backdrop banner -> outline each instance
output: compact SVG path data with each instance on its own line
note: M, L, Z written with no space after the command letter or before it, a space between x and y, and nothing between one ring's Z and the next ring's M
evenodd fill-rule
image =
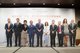
M20 18L20 22L22 23L24 22L22 21L26 19L28 23L29 26L29 21L32 20L33 20L34 26L38 21L38 19L41 19L43 24L44 24L44 22L48 21L50 26L52 20L54 19L55 21L56 26L59 20L60 21L62 22L64 18L67 18L68 22L69 25L71 19L74 19L75 21L75 9L69 8L71 9L65 8L0 8L0 45L5 45L6 43L6 39L5 30L4 27L6 22L7 24L7 19L10 18L11 18L11 22L14 24L16 22L16 18ZM12 39L14 40L14 38ZM15 41L13 41L13 42L14 42Z

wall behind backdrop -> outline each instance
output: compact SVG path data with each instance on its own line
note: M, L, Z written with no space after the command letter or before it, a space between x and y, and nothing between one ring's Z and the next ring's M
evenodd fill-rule
M12 23L14 24L16 22L16 18L20 18L20 22L23 23L23 19L24 21L26 19L28 22L29 25L29 21L32 20L33 20L34 24L34 26L37 22L39 18L40 20L41 18L43 25L45 21L48 21L50 26L51 22L51 20L53 20L54 18L56 25L58 21L63 21L64 18L67 18L68 20L68 24L69 24L71 19L74 19L75 21L75 9L59 8L0 8L0 44L6 43L6 38L5 31L4 27L6 22L7 24L7 18L11 18Z

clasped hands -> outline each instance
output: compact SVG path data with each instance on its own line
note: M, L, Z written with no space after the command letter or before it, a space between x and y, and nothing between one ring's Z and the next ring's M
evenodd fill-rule
M41 32L41 29L38 29L38 32Z

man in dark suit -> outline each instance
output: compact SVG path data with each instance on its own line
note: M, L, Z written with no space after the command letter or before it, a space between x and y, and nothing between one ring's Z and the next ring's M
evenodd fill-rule
M35 29L36 29L34 25L33 26L33 21L31 19L30 24L28 27L28 31L29 37L29 47L34 47L34 41Z
M43 25L41 22L41 19L39 19L37 25L36 23L36 28L37 40L37 47L39 47L39 43L40 43L40 47L42 47L42 39L44 26Z
M55 48L55 37L56 37L57 25L55 25L55 21L53 20L52 19L52 24L50 26L50 35L51 47L53 47L54 46Z
M5 24L6 35L7 43L7 47L9 47L9 43L11 48L12 46L12 38L13 28L13 24L11 22L9 17L8 19L8 23Z
M19 46L20 48L21 44L21 36L22 28L22 24L18 21L20 21L18 17L16 20L17 21L14 25L15 38L15 46Z
M71 23L69 25L69 29L70 37L69 35L70 39L70 46L75 46L76 32L77 26L74 22L74 20L71 20Z
M61 21L59 21L58 24L57 29L58 39L59 43L59 47L62 47L63 45L63 26L61 25Z

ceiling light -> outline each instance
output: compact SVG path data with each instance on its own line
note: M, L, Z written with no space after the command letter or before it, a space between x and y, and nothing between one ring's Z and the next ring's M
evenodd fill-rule
M16 3L13 3L13 5L16 5Z
M71 5L74 6L74 4Z
M28 3L28 5L31 5L31 3Z
M60 3L57 4L60 5Z
M0 4L1 6L1 2Z
M42 4L45 5L45 3Z

